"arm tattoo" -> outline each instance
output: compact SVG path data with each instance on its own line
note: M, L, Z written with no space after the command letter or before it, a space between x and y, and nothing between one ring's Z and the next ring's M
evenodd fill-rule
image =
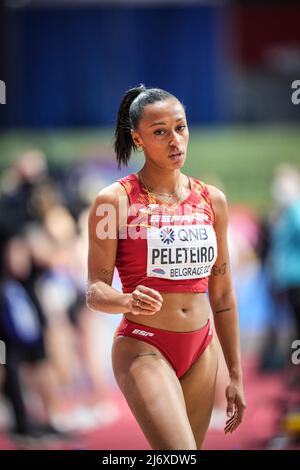
M107 284L111 284L113 276L114 270L101 269L100 272L102 275L102 281Z
M226 309L222 309L215 312L216 314L224 312L229 311L232 309L230 308L224 308Z
M214 265L212 268L212 274L216 276L221 274L222 275L226 274L226 270L227 264L225 261L221 266Z
M87 289L86 294L86 301L87 305L94 305L96 303L97 299L97 294L93 285L92 285Z
M99 300L99 292L97 289L97 281L88 286L88 287L86 291L86 303L91 306L96 305ZM112 280L113 276L114 270L101 269L100 272L102 275L102 279L100 280L99 278L99 281L101 281L109 285L111 285Z

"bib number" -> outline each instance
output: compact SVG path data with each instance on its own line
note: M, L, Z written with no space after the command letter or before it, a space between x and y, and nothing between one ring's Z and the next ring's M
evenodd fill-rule
M160 228L150 226L147 230L147 242L148 246L147 255L147 276L168 279L178 279L183 280L200 278L208 276L217 258L217 246L215 232L212 225L187 225L183 226L164 226Z

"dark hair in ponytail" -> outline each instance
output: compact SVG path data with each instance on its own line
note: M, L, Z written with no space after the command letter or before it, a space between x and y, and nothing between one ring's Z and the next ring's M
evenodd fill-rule
M143 112L146 105L172 98L176 98L173 95L166 91L156 88L146 88L142 83L138 87L132 88L127 91L122 100L119 108L115 133L115 138L114 147L119 169L123 163L123 165L127 166L132 150L136 148L131 135L131 129L136 129Z

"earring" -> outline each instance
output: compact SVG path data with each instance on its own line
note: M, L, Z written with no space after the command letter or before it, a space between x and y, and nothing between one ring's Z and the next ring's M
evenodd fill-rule
M143 147L140 145L135 146L137 147L137 151L142 152L143 151Z

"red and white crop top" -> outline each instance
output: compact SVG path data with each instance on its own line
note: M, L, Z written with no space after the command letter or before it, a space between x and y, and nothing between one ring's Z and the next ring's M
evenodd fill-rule
M160 292L206 292L208 284L208 278L217 257L217 245L215 232L213 226L215 219L215 214L206 185L202 182L188 175L191 190L189 196L181 202L175 205L170 205L156 201L140 181L138 175L133 173L117 181L125 188L129 201L127 223L119 229L119 235L116 265L122 285L123 294L133 292L137 285L143 285L154 289Z

